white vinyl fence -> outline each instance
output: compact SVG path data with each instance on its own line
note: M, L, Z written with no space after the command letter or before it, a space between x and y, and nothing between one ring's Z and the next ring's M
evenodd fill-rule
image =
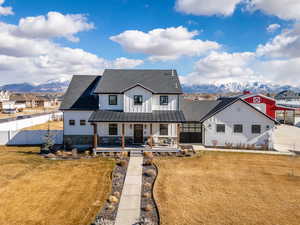
M56 118L62 117L62 112L54 112L52 113L44 113L29 115L19 116L15 118L0 119L0 131L17 130L32 126L34 126L40 124L45 123Z
M0 131L0 145L37 145L45 143L45 135L49 132L46 130L17 130L13 131ZM50 133L51 136L54 141L55 144L62 144L63 142L63 130L51 130Z

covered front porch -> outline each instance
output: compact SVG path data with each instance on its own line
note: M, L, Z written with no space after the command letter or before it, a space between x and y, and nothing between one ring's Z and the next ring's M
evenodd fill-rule
M180 123L185 119L180 111L170 111L147 113L128 113L112 111L103 111L99 110L92 114L89 120L93 127L93 148L95 152L114 151L132 151L136 150L145 151L178 151L179 147L180 129Z

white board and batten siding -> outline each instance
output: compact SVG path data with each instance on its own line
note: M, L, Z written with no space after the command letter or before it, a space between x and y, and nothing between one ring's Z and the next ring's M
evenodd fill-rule
M99 109L106 110L123 110L123 94L100 94L99 97ZM116 95L117 97L117 105L109 105L109 95Z
M240 101L238 101L233 104L229 106L225 109L219 112L204 122L204 138L204 145L209 146L226 146L226 142L234 145L243 144L253 144L258 145L263 144L267 141L269 141L269 147L273 148L272 134L275 127L275 122L269 119L245 103ZM233 130L234 124L243 124L243 133L234 133ZM253 134L251 130L252 125L261 125L261 134ZM225 132L216 132L216 124L225 124Z
M124 112L144 112L151 113L152 111L152 93L142 87L138 86L135 87L130 89L124 93ZM136 95L141 95L143 99L143 101L141 105L135 105L134 102L134 96Z
M94 111L87 111L77 110L72 111L68 110L69 111L64 111L64 134L67 135L93 135L93 128L91 124L88 121L89 118L93 112ZM75 120L75 125L69 125L69 120ZM86 121L85 125L80 125L80 120L84 120Z
M152 110L178 110L178 100L179 96L177 95L163 95L165 94L158 95L154 94L156 95L152 95ZM168 104L166 105L160 105L160 96L168 96Z

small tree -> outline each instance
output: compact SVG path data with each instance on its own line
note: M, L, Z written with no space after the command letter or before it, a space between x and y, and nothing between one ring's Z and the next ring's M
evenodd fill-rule
M48 123L48 129L46 134L45 135L43 139L44 141L44 150L46 150L50 151L52 147L55 143L54 139L54 135L52 134L50 129L50 125Z

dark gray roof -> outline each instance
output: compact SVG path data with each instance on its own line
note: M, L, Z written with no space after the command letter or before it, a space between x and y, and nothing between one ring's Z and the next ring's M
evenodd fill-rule
M178 77L176 70L128 70L110 69L106 69L103 74L103 77L101 81L97 86L94 93L122 93L127 90L136 86L139 85L147 89L153 93L181 94L182 92L181 86Z
M70 84L64 96L62 103L60 107L61 110L94 110L98 109L98 103L99 105L98 96L92 93L94 92L94 91L101 78L101 76L79 75L75 75L72 79Z
M184 114L180 111L154 111L151 113L138 113L124 112L114 111L102 110L98 110L94 112L93 112L89 119L89 122L153 122L151 123L158 122L179 123L183 122L185 121Z
M204 101L194 100L194 101L186 99L182 97L180 97L180 99L179 104L180 108L184 114L185 118L187 122L200 122L200 120L216 107L221 101L213 100L202 100Z
M286 91L283 91L279 93L275 96L275 99L279 100L296 99L300 99L300 93L297 93L293 91L289 90L284 90Z

